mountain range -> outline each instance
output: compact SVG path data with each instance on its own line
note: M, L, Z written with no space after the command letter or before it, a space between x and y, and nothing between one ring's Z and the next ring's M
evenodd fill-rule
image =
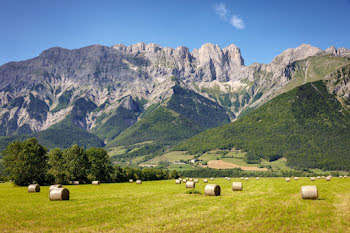
M270 64L257 64L245 65L239 48L233 44L224 48L208 43L190 52L188 48L181 46L175 49L159 46L155 44L138 43L130 46L120 45L110 46L95 45L72 50L56 47L44 51L37 57L25 61L11 62L0 66L0 143L1 149L11 140L34 136L38 138L40 142L49 147L68 147L72 144L77 143L83 146L129 147L127 157L131 157L164 151L176 144L201 132L230 122L234 122L271 100L309 82L324 80L327 92L335 96L336 100L346 109L350 103L349 86L350 49L331 47L325 50L305 44L296 48L288 49L274 58Z

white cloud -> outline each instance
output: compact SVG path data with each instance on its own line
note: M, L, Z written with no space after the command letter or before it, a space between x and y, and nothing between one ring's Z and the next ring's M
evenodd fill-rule
M227 9L225 4L221 2L222 3L218 3L214 5L214 9L216 14L222 19L227 19L228 13L229 13Z
M245 28L245 24L243 20L243 19L236 15L231 14L227 7L226 7L225 3L221 2L217 2L213 7L214 10L216 14L217 15L225 22L229 22L231 25L237 29L243 29Z
M231 22L230 20L231 25L235 27L237 29L243 29L245 28L245 24L243 20L244 19L242 19L239 17L235 15L233 17L232 15Z

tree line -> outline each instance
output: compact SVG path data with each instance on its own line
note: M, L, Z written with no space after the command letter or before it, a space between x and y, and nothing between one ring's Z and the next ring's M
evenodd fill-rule
M8 177L13 180L15 184L23 186L33 183L38 183L43 185L56 183L63 184L68 184L72 181L78 181L82 183L87 183L96 180L103 182L122 182L130 179L153 180L169 179L178 177L178 172L152 168L136 168L122 167L118 165L113 165L106 150L94 147L86 149L75 144L64 150L57 148L50 150L39 144L35 138L30 138L24 141L14 141L9 144L2 153L3 164Z

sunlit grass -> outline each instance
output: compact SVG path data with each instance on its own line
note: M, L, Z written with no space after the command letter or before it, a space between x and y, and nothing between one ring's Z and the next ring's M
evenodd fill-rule
M174 180L144 182L140 185L126 183L112 184L67 186L71 193L71 200L63 202L50 202L48 198L48 187L41 187L41 193L27 193L27 187L16 187L9 183L0 184L0 232L57 232L78 231L82 232L105 231L130 232L157 232L161 231L176 232L310 232L348 232L350 228L350 179L342 179L334 178L330 183L323 180L311 182L309 178L303 178L298 181L285 182L283 178L263 178L258 181L253 178L243 184L244 190L240 192L231 192L231 182L239 179L228 180L218 179L209 182L220 184L222 191L222 195L218 197L210 197L203 195L193 195L185 194L185 184L176 185ZM301 185L317 185L320 197L318 201L301 200L299 191ZM196 190L204 194L204 185L201 178L200 183L196 185Z
M101 231L124 232L158 232L162 231L171 232L350 232L350 179L333 178L330 183L320 179L312 183L309 178L302 178L298 181L285 182L283 178L262 178L258 181L252 178L248 181L244 181L242 192L231 192L231 182L240 180L236 178L229 181L222 179L217 179L208 182L221 185L222 195L217 197L203 195L205 184L200 180L195 189L201 193L196 195L185 194L185 184L176 185L174 180L143 182L141 186L134 183L102 184L98 186L87 185L71 186L66 186L70 191L72 200L61 202L50 202L48 198L48 187L41 187L41 193L27 193L27 187L17 187L9 183L0 184L0 232L96 232ZM309 200L301 200L300 195L300 185L317 185L320 199L315 201Z

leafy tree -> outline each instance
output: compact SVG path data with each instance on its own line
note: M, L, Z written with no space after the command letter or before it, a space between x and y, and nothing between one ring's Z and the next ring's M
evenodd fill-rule
M89 174L89 178L92 180L98 180L104 182L109 181L111 177L112 170L113 168L111 162L107 153L103 148L97 148L93 147L95 148L90 148L86 150L86 151L90 165Z
M177 179L179 176L178 172L176 170L172 170L170 176L170 178L175 179Z
M112 179L117 182L127 181L125 180L127 180L127 176L125 170L124 170L119 166L121 165L115 165L113 168L113 172Z
M68 172L68 177L72 180L77 180L83 182L88 180L88 174L90 166L90 165L86 151L83 147L80 147L76 144L69 148L65 150L64 149L63 156L66 168Z
M47 149L38 143L35 138L31 138L21 142L16 141L9 144L3 152L3 159L6 170L14 181L15 184L23 186L27 185L31 183L36 182L42 184L46 182L48 177L47 178L48 162Z
M246 162L249 164L256 164L260 163L260 156L255 153L251 152L248 152L245 158Z
M56 149L51 150L48 154L49 159L48 160L49 168L48 173L53 176L56 184L63 184L68 183L69 179L68 178L68 173L66 164L64 159L62 150L58 148L54 148Z
M0 160L0 180L6 180L7 175L8 175L5 170L5 168L3 164L2 160Z

